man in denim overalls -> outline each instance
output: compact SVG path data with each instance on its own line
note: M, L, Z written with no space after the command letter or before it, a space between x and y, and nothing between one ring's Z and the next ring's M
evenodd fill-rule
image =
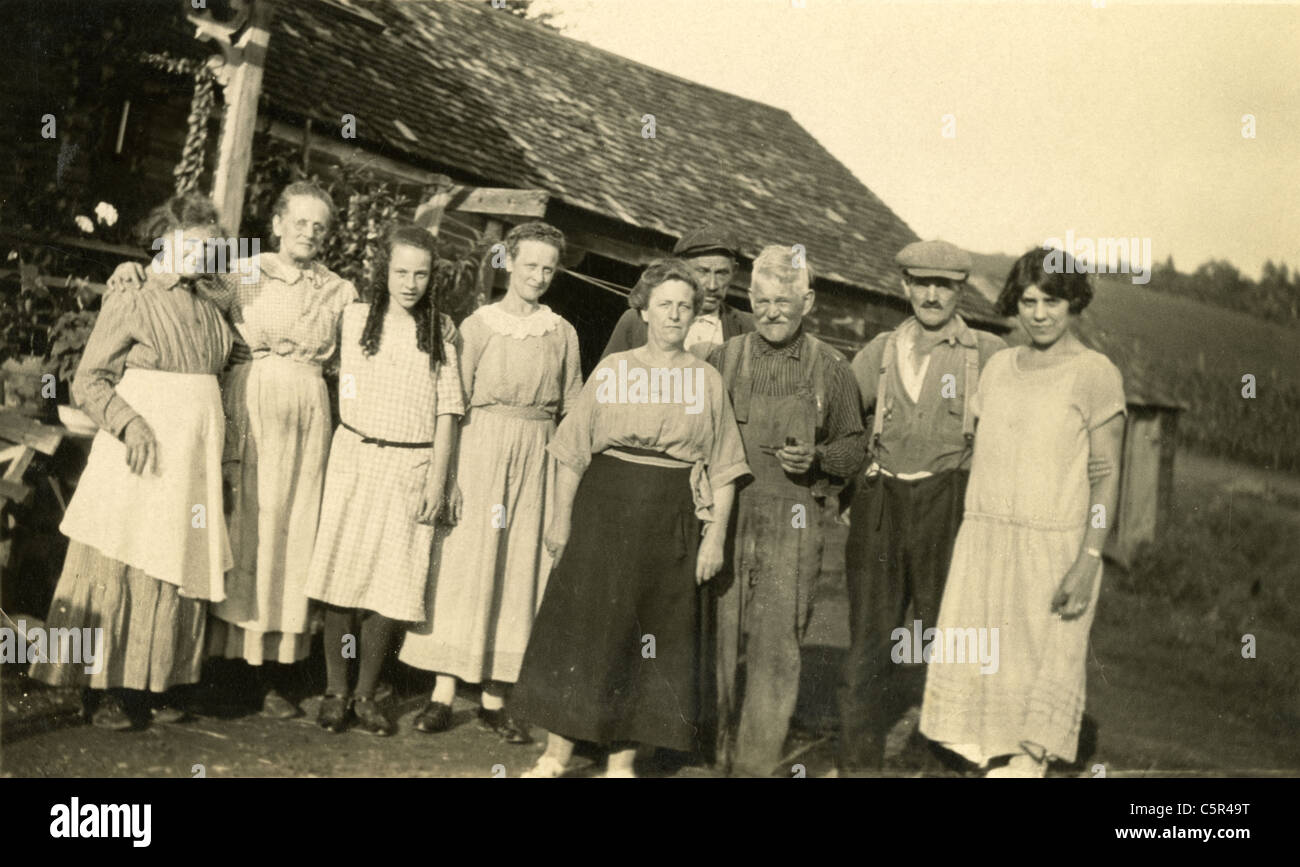
M865 436L856 384L844 356L801 328L815 300L799 248L766 247L755 260L750 292L757 332L731 338L708 357L728 386L754 479L737 492L729 573L715 578L718 711L717 764L735 774L766 776L779 769L799 687L801 642L807 627L822 554L822 516L825 496L836 481L841 485L859 470L865 454Z

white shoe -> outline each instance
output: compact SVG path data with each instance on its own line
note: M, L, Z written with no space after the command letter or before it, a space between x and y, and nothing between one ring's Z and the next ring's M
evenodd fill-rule
M557 778L563 775L567 769L566 765L551 756L542 755L532 769L520 774L521 778Z

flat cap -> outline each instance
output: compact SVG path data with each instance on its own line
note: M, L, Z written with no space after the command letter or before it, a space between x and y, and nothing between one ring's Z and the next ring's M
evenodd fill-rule
M972 261L969 254L952 244L941 240L915 242L904 247L895 257L895 262L906 274L917 277L941 277L957 280L967 279L972 267Z
M739 259L739 244L730 232L717 226L705 225L688 233L677 242L673 249L673 254L681 258L720 253Z

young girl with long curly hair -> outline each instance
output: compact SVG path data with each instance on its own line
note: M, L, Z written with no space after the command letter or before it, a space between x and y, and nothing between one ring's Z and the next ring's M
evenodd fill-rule
M374 694L382 665L402 627L424 620L426 587L435 522L442 509L449 459L464 406L457 355L455 326L439 309L435 239L418 225L398 224L389 229L376 265L368 302L351 304L342 315L339 402L341 420L331 447L319 527L308 577L307 595L326 604L324 636L328 688L317 721L328 730L341 733L353 719L361 732L391 735L396 726L376 704ZM349 690L348 659L360 656L355 689Z

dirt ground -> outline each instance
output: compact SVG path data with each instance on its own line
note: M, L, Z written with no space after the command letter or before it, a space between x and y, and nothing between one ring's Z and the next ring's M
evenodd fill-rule
M303 717L288 721L263 720L246 702L251 691L239 666L219 662L218 689L198 695L201 713L191 722L117 733L79 723L77 693L34 685L6 666L2 683L4 716L0 728L0 772L5 776L101 777L340 776L515 777L532 765L543 745L510 746L475 725L476 692L467 689L456 698L453 729L437 736L416 732L409 726L432 682L395 664L389 676L393 691L387 703L400 724L395 737L378 738L352 731L337 736L314 725L316 698L302 699ZM1071 767L1053 767L1053 776L1258 775L1300 771L1300 695L1266 700L1269 659L1243 660L1231 635L1209 650L1160 638L1164 627L1190 615L1176 605L1106 587L1094 628L1088 675L1088 702L1079 760ZM829 558L806 646L800 700L785 759L792 776L819 777L832 771L835 678L847 641L847 604L840 561ZM1280 476L1196 456L1180 455L1175 484L1184 499L1207 486L1265 499L1300 522L1300 477ZM891 736L885 775L956 775L964 770L908 738L917 714L908 711ZM706 777L717 773L687 757L647 753L638 758L638 771L645 776ZM598 751L581 752L574 776L598 774L604 762ZM912 665L904 675L913 702L919 702L924 670ZM319 694L321 683L304 682L301 695Z

